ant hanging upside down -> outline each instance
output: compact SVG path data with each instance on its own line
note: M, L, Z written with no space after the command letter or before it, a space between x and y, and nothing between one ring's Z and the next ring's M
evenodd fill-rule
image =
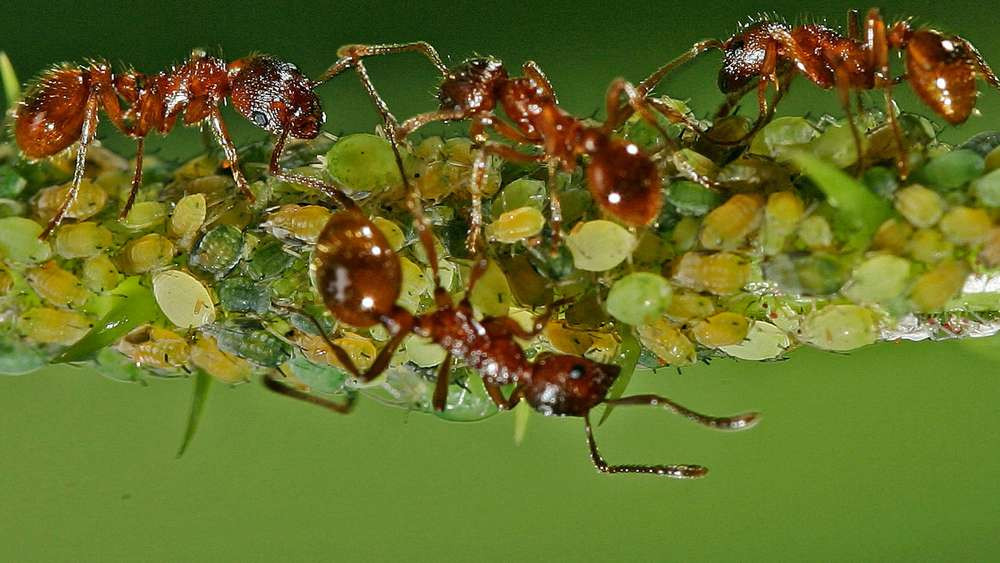
M821 88L836 90L849 120L861 163L862 159L862 138L853 117L850 101L850 92L876 89L882 91L898 151L897 165L902 176L907 176L906 149L892 97L892 86L907 81L924 103L951 124L962 124L972 114L977 96L976 78L980 77L992 86L1000 88L1000 80L974 46L967 39L928 28L914 27L906 20L887 25L876 8L869 11L862 24L858 10L850 11L847 36L820 24L794 26L764 18L748 24L726 41L708 40L697 43L686 53L663 66L638 85L637 92L644 97L672 70L709 50L718 49L725 53L718 80L719 88L731 97L723 107L733 107L736 100L753 88L753 79L757 78L758 119L746 139L773 116L774 106L786 90L791 76L799 73ZM891 75L890 54L894 50L905 55L905 74L897 77ZM777 91L769 107L765 94L772 83Z
M445 410L452 358L461 359L480 374L490 398L502 409L510 409L523 399L537 411L546 415L583 417L593 464L604 473L646 473L681 478L702 477L708 469L697 465L608 465L597 450L588 413L600 404L661 406L706 427L722 430L742 430L751 427L759 418L756 412L727 417L713 417L700 414L663 397L646 394L607 400L606 395L619 374L618 366L594 362L583 357L546 353L530 361L515 338L531 339L541 332L558 302L534 320L533 330L525 330L510 317L486 317L478 321L467 297L486 269L488 260L480 256L473 263L465 299L456 305L438 281L436 253L432 244L423 243L432 269L436 310L422 315L412 314L397 304L402 285L401 263L386 238L355 204L333 214L318 239L313 265L320 294L332 314L343 323L362 328L382 325L391 336L368 370L361 373L345 350L328 340L327 344L342 365L356 378L366 383L387 369L393 353L409 333L427 337L447 351L438 371L432 402L437 411ZM264 380L269 389L343 413L351 408L300 392L272 376ZM514 385L510 397L504 397L501 386Z

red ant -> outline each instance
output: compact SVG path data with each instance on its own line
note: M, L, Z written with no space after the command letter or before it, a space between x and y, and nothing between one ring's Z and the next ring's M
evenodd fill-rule
M589 419L590 410L601 404L662 406L697 423L720 430L741 430L751 427L758 418L757 412L728 417L711 417L697 413L663 397L647 394L608 400L605 395L619 374L619 367L569 355L542 354L530 362L515 338L531 339L541 331L559 302L551 304L534 322L533 330L525 330L510 317L487 317L477 321L468 297L489 263L481 256L474 261L465 298L456 305L439 283L434 248L429 239L422 239L434 275L436 311L416 316L397 305L402 283L401 263L385 237L355 204L351 204L332 216L318 239L313 266L319 291L329 310L338 320L356 327L384 326L391 336L368 370L362 373L343 349L328 340L328 344L342 365L356 378L366 383L386 370L392 356L405 337L412 333L431 339L448 351L437 374L432 404L437 411L445 410L452 357L462 360L480 374L490 397L500 409L512 409L522 398L543 415L583 417L593 463L603 473L647 473L680 478L702 477L708 469L695 465L608 465L598 451ZM269 389L346 413L352 406L330 402L286 386L272 375L264 380ZM505 398L500 386L514 384L513 392Z
M746 25L726 41L709 40L696 43L688 52L660 68L636 87L638 93L645 97L665 75L678 66L711 49L722 49L724 58L718 81L721 91L732 96L728 106L753 87L752 80L758 76L757 90L759 117L747 138L773 115L773 108L788 86L782 76L797 73L824 89L836 88L852 129L860 162L862 158L862 139L853 118L849 96L851 91L881 89L884 95L887 111L898 149L897 165L903 177L908 173L903 138L892 97L892 86L907 81L926 105L951 124L961 124L972 114L977 96L976 79L979 75L992 86L1000 88L1000 80L974 46L966 39L927 28L915 28L906 20L887 25L876 8L871 8L862 25L858 10L849 11L847 36L820 24L793 26L765 18ZM904 53L906 74L899 77L891 77L889 56L892 49ZM777 90L770 109L766 96L769 83Z
M224 152L237 187L252 201L254 197L239 167L237 152L222 118L220 107L229 97L235 110L256 126L277 136L268 172L277 179L315 187L341 203L348 199L340 190L314 178L293 174L280 168L279 161L288 138L311 139L319 135L326 118L314 89L345 70L354 67L380 112L387 113L357 57L365 55L411 51L424 51L440 68L444 68L436 54L426 43L375 45L341 58L316 81L309 80L294 65L266 55L253 55L228 63L197 50L183 64L151 76L132 70L115 75L106 62L96 61L84 66L61 66L45 72L27 94L14 112L14 130L16 141L26 157L36 159L50 157L79 142L70 191L40 237L45 238L59 225L76 196L83 177L87 151L95 136L99 112L102 108L115 128L137 141L136 161L130 195L121 212L123 218L131 209L142 180L142 164L145 138L154 131L165 135L175 126L182 113L185 126L207 122Z
M651 109L653 103L637 95L633 86L620 78L613 82L606 96L609 117L602 126L591 126L560 108L550 82L535 62L527 62L522 66L523 78L510 78L502 62L493 58L473 58L443 73L444 78L437 93L441 109L410 118L396 128L396 139L401 141L420 127L436 121L471 120L470 136L478 146L473 163L471 224L468 242L470 249L475 249L482 219L480 187L484 183L488 155L493 154L512 161L530 163L546 163L549 168L549 188L554 244L559 240L561 217L559 201L554 191L556 167L571 173L576 167L579 156L589 156L586 174L589 190L603 210L632 226L647 226L658 217L662 202L660 175L653 161L635 145L612 136L612 132L624 119L618 107L622 94L626 95L632 108L645 118L659 127ZM486 135L487 128L516 143L541 147L542 154L526 154L506 145L489 141ZM499 119L495 111L499 105L512 123Z

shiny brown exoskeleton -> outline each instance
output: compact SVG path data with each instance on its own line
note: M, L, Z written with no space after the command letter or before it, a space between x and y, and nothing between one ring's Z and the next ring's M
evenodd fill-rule
M580 157L589 157L586 173L587 187L603 211L632 226L647 226L657 219L662 204L661 179L655 163L635 145L612 135L612 131L621 123L619 101L624 93L635 110L653 123L657 122L647 101L635 95L633 86L620 79L612 83L606 97L609 116L602 126L592 126L562 109L547 78L533 61L522 65L523 77L511 78L502 62L493 58L474 58L446 71L438 92L439 110L410 118L396 129L399 141L426 124L437 121L466 120L471 122L470 136L478 145L473 165L471 221L469 247L475 248L481 222L480 187L483 183L487 156L493 154L505 159L519 162L548 164L550 173L550 197L554 243L558 242L561 217L558 198L554 191L554 172L558 167L570 173L577 168ZM542 148L541 154L526 154L506 145L486 140L487 128L518 144ZM500 108L512 124L500 119L496 113Z
M73 180L66 198L41 235L45 238L60 223L76 195L83 176L87 150L95 135L99 114L102 109L114 126L137 141L136 165L130 195L121 212L122 217L128 214L141 183L144 139L153 132L167 134L180 121L188 126L208 122L227 159L237 187L249 198L253 196L239 167L237 152L222 119L220 107L228 98L236 111L258 127L277 136L268 171L276 178L317 188L341 203L347 198L340 190L316 179L282 170L278 163L288 138L311 139L319 135L326 118L314 88L348 69L355 68L380 113L387 112L374 90L359 58L373 54L413 51L427 52L434 61L438 55L424 43L378 45L343 55L316 81L308 79L294 65L266 55L253 55L229 63L197 51L184 63L164 72L148 75L132 70L116 74L104 61L95 61L83 66L60 66L44 73L29 90L14 112L14 132L16 141L26 157L36 159L49 157L79 143Z
M456 304L438 283L433 246L424 242L434 276L436 311L416 316L396 304L401 292L402 276L399 259L382 233L354 204L332 216L318 239L313 263L318 289L328 309L340 321L358 327L384 326L391 336L368 370L362 373L343 349L327 341L340 363L360 381L369 381L387 369L391 356L409 333L426 337L444 348L447 353L438 372L432 403L435 410L445 410L452 357L464 362L480 374L490 398L502 409L510 409L523 399L544 415L583 417L592 459L598 470L607 473L648 473L680 478L702 477L708 469L695 465L608 465L598 452L589 418L590 411L599 404L661 406L705 426L723 430L742 430L754 424L759 416L753 412L730 417L711 417L696 413L663 397L644 395L612 399L605 398L620 368L569 355L543 354L530 361L515 338L531 339L541 331L553 311L553 305L535 320L533 330L525 330L510 317L489 317L477 319L467 298ZM345 413L351 406L326 401L293 388L275 378L267 378L264 383L272 390ZM467 297L487 266L487 259L479 258L473 264ZM504 397L500 386L515 385L510 397Z
M928 28L915 28L906 20L887 25L877 9L872 8L862 24L857 11L850 11L847 35L819 24L793 26L765 19L744 26L725 42L711 40L698 43L688 52L658 70L638 86L639 93L645 95L673 68L710 49L721 49L725 55L718 82L721 91L737 99L757 82L759 117L755 132L773 113L773 106L789 84L781 78L799 74L824 89L836 88L850 122L860 157L862 148L860 132L853 120L849 98L852 91L879 89L883 91L888 114L898 146L898 165L903 176L907 173L903 140L892 99L892 87L899 82L908 82L918 95L933 111L952 124L962 123L972 114L977 96L976 78L981 77L994 87L1000 88L1000 80L974 46L967 39ZM904 54L905 75L898 77L891 76L890 54L893 50ZM776 98L769 108L766 95L769 84L775 85Z

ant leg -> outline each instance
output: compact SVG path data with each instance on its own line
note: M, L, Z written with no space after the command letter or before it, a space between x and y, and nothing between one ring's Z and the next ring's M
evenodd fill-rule
M857 174L860 175L865 170L865 156L862 136L857 124L851 105L850 94L850 83L843 66L838 66L835 70L835 84L841 104L845 112L855 144L857 155Z
M433 122L446 121L453 121L465 119L467 116L465 112L456 110L440 110L416 115L408 119L396 127L396 135L397 141L401 141L420 128Z
M342 190L319 179L303 175L292 173L281 168L279 163L280 157L283 152L289 134L287 130L281 133L276 140L269 164L269 174L278 180L314 188L333 200L345 210L360 212L358 205Z
M681 479L701 478L708 473L708 468L698 465L679 464L665 465L609 465L599 452L593 434L588 412L583 415L591 459L596 469L600 472L609 474L626 473L651 474Z
M856 9L848 9L847 22L848 38L854 40L861 40L861 28L860 11Z
M452 356L449 351L446 355L438 370L432 401L432 405L435 410L441 412L445 410L447 398L447 393L449 384Z
M892 95L892 87L897 82L890 77L890 70L889 56L890 46L884 21L876 8L871 8L866 17L864 26L864 48L868 55L868 66L874 70L874 88L882 88L886 106L886 110L897 148L897 154L896 165L901 178L906 179L909 173L906 155L907 151L903 134L899 124L895 106Z
M907 149L903 133L896 112L896 106L892 96L892 85L888 82L883 89L885 100L887 113L897 147L897 167L900 177L904 180L908 177L909 171L909 165L907 157Z
M624 93L631 108L644 120L655 128L661 135L672 151L677 149L677 144L670 136L666 129L662 126L651 109L651 105L648 100L640 96L633 85L621 78L617 78L611 83L606 94L607 117L602 129L608 134L620 125L624 114L619 108L620 97ZM692 127L688 121L676 111L665 107L661 105L655 108L673 122L675 119L680 122ZM695 132L700 130L694 126Z
M518 404L523 397L523 386L519 384L515 388L509 398L504 398L500 386L494 383L484 382L484 386L491 400L502 410L511 410Z
M751 427L759 420L760 414L756 412L744 413L729 417L714 417L696 412L665 397L654 395L636 395L614 399L609 399L602 402L606 405L621 406L644 406L661 407L701 425L718 430L731 431L743 430Z
M554 101L558 104L553 86L550 81L536 61L528 60L522 66L522 72L528 77L540 85L546 93L552 97Z
M353 410L356 400L354 394L349 394L346 402L342 403L336 402L313 395L292 387L282 382L272 374L268 373L264 377L262 381L265 387L271 391L292 398L313 404L341 414L348 414Z
M326 341L339 361L354 377L363 382L369 382L387 369L392 356L412 329L414 321L412 315L397 306L395 313L390 313L391 321L385 323L392 336L389 341L379 352L371 366L363 373L359 370L345 350L328 339Z
M217 141L221 146L228 162L235 182L237 186L245 195L252 204L255 200L255 196L249 188L248 184L239 167L239 159L237 150L230 137L224 123L218 106L214 106L211 110L209 121L214 135Z
M144 149L144 137L138 137L137 142L136 163L130 193L126 202L119 215L119 220L124 220L129 213L133 205L142 181L142 168Z
M45 240L60 223L67 213L70 206L76 199L85 170L87 150L95 135L97 126L99 99L96 91L91 88L85 105L84 116L71 186L68 192L60 206L38 238Z
M360 59L365 57L408 52L417 52L426 56L439 72L444 75L449 71L443 63L437 51L428 43L420 41L411 43L366 45L358 44L341 46L336 53L341 58L324 73L319 80L315 81L314 85L322 84L347 69Z
M551 317L558 308L573 301L573 298L563 298L547 305L541 314L534 318L531 330L526 330L516 321L508 317L496 317L484 320L484 324L488 322L500 325L515 336L522 339L529 340L540 334L544 329Z
M557 186L558 176L558 167L559 163L558 159L550 158L547 162L547 189L549 198L550 216L550 222L552 233L551 253L554 257L558 252L559 245L561 241L561 228L562 220L561 203L559 197Z
M652 73L651 75L638 84L636 89L640 96L645 97L649 94L664 77L678 67L694 59L706 51L713 49L723 50L723 44L720 40L711 39L701 41L694 44L688 51L665 64Z
M1000 78L991 68L977 48L970 42L964 38L958 37L957 39L963 44L968 51L971 61L986 82L995 88L1000 89Z

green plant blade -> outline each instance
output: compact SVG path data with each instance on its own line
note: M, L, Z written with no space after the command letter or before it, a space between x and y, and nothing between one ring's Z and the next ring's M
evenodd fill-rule
M513 436L515 445L522 445L526 433L529 422L532 408L525 401L521 401L513 410L514 432Z
M618 378L611 387L606 397L608 400L620 398L624 393L635 371L641 352L641 347L630 326L620 323L616 323L618 331L621 336L621 343L614 362L621 370ZM598 423L602 424L607 420L614 408L607 405Z
M152 291L139 283L139 276L127 278L112 291L112 296L118 301L82 338L53 359L51 363L63 363L81 361L92 358L101 349L116 342L131 330L156 318L159 313L159 309Z
M8 108L13 108L16 103L20 100L21 96L20 84L13 67L8 57L5 52L0 51L0 82L3 88L5 97L7 101Z
M193 439L199 425L204 406L212 383L212 377L202 370L196 370L194 378L194 387L191 406L186 427L181 445L176 455L177 458L181 458Z

